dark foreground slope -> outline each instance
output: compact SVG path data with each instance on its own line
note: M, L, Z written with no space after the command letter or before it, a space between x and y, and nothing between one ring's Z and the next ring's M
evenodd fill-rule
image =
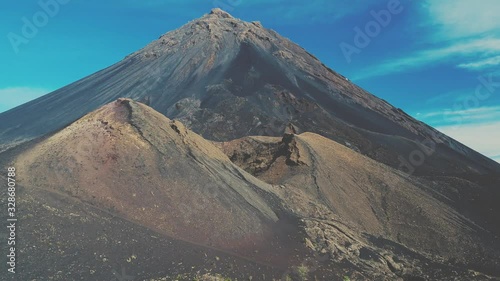
M115 212L61 193L30 187L24 188L18 187L18 197L17 262L15 275L2 273L0 280L51 280L68 281L72 280L137 281L194 280L216 280L207 278L218 275L240 280L248 280L248 276L253 276L253 280L271 280L278 277L286 269L261 262L256 262L237 255L173 238L143 226L137 222L130 221ZM6 264L6 257L1 257L2 264ZM2 212L0 219L5 222L4 212ZM0 247L6 254L5 243ZM2 196L1 204L6 197Z
M175 30L164 35L141 50L130 55L118 63L50 94L0 115L0 150L5 149L21 142L58 130L93 110L120 97L126 97L146 103L164 115L181 120L187 127L208 139L222 141L252 135L280 136L287 124L292 123L298 131L308 131L320 134L352 148L380 162L422 175L454 174L463 178L476 180L500 173L500 165L416 120L384 101L373 96L325 66L313 56L297 45L257 22L243 22L216 8L210 13ZM424 165L406 165L400 158L408 160L412 152L426 150L417 143L424 141L433 151L426 157Z
M173 281L178 274L187 280L207 274L241 278L253 276L254 280L267 280L272 277L279 277L288 269L298 264L307 253L298 219L283 208L281 203L269 190L270 186L254 178L235 165L215 145L186 129L179 121L172 121L148 107L128 99L120 99L87 115L63 129L45 138L22 145L1 154L2 164L17 167L18 204L19 212L18 274L14 280L31 280L38 277L44 280L112 280L113 269L119 271L122 267L142 280L155 277Z
M499 240L457 208L452 200L436 190L433 183L414 178L368 158L333 141L312 133L298 135L288 134L283 138L255 137L214 144L188 130L179 122L170 120L146 106L128 99L120 99L87 115L54 134L0 154L1 166L11 165L17 167L19 218L19 277L27 281L42 277L54 280L108 280L114 273L135 275L135 280L190 280L209 273L241 280L286 280L339 280L348 275L354 280L494 280L492 276L499 276Z

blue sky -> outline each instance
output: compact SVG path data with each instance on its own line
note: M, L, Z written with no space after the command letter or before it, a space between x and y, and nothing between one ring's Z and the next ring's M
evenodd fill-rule
M41 0L37 1L7 1L0 12L0 26L2 63L0 67L0 113L6 110L63 86L112 64L157 38L162 34L206 13L215 6L220 6L240 19L261 21L265 27L273 29L294 41L315 55L328 66L344 75L365 89L490 157L500 160L500 20L496 13L500 10L500 0L420 0L311 0L307 1L285 0L120 0L99 1L95 0ZM35 24L36 31L23 29L26 21Z

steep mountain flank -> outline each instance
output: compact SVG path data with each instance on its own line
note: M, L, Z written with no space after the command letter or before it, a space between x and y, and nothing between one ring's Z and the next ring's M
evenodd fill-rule
M311 241L310 247L334 260L350 262L376 275L394 273L398 276L434 276L428 280L440 280L450 272L440 275L436 267L444 266L456 267L462 265L471 272L463 271L458 275L467 280L474 270L498 275L500 240L474 221L469 212L461 212L465 208L460 201L448 196L446 188L439 183L411 177L386 165L377 162L333 141L313 133L304 133L299 135L287 134L282 138L250 137L217 144L228 156L235 163L260 179L273 185L275 193L284 200L291 210L302 217ZM478 192L472 189L467 192Z
M376 160L417 174L430 175L452 173L468 179L478 175L500 173L500 165L416 120L384 101L368 93L324 65L304 49L287 39L255 22L244 22L220 10L214 10L208 14L160 37L142 49L128 56L116 64L45 96L0 115L0 149L4 150L17 144L60 129L93 110L120 97L127 97L147 104L168 117L178 119L195 132L210 140L225 141L251 135L280 136L287 125L292 122L298 130L314 132L349 146ZM432 155L426 156L425 165L408 166L400 157L408 161L412 151L422 151L422 142L432 147Z

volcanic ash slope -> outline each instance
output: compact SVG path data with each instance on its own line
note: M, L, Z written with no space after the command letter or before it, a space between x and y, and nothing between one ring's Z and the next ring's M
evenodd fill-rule
M456 280L487 280L475 276L474 270L497 275L500 258L500 243L496 237L469 218L468 213L461 210L452 199L439 189L439 183L407 175L384 164L377 162L334 141L313 133L287 134L282 138L255 136L217 144L233 162L258 178L272 185L273 189L292 211L302 217L310 240L309 247L338 261L350 262L358 267L363 274L358 278L373 278L385 275L390 281L399 276L425 277L435 280L456 275Z
M172 121L145 105L126 99L119 99L89 114L62 130L33 146L18 157L15 164L19 169L19 183L27 187L35 187L70 195L164 234L198 243L244 254L252 253L262 247L261 253L274 251L276 255L283 253L269 247L269 243L276 243L274 229L279 220L272 206L263 199L262 194L267 194L268 185L252 177L234 164L214 145L188 130L179 121Z

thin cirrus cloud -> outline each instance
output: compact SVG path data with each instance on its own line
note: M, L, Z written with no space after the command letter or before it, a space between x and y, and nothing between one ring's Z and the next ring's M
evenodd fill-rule
M482 124L466 124L459 126L452 126L454 125L437 127L438 130L458 140L462 143L470 147L475 148L481 153L500 163L500 147L497 142L500 138L500 121L491 122Z
M459 127L465 124L473 124L493 122L499 120L500 120L500 106L484 106L482 107L477 107L466 109L453 110L451 109L438 110L421 113L416 114L417 118L425 122L435 126L442 126Z
M473 62L457 64L457 67L472 69L483 69L487 66L495 66L499 64L491 64L497 57L488 58L477 61L477 58L486 54L500 54L500 39L492 38L484 38L467 41L456 45L451 45L439 48L419 51L410 55L394 59L389 59L375 66L370 67L360 72L361 74L352 78L352 80L361 80L374 77L387 75L409 70L421 68L431 64L436 65L436 63L449 63L453 60L459 61L468 60Z
M497 68L500 63L500 23L497 19L497 13L500 9L500 1L494 0L487 0L479 2L472 0L448 0L436 1L426 0L421 3L420 22L413 27L426 30L428 35L424 38L417 38L429 47L415 50L411 53L403 54L399 57L384 60L360 72L361 74L352 78L354 80L360 80L402 72L420 69L430 65L447 64L471 71L485 71Z
M0 113L20 105L37 98L46 94L50 92L50 90L38 88L22 87L11 87L7 88L0 89Z
M458 67L466 69L475 70L480 70L491 67L494 67L500 64L500 54L499 56L491 57L478 61L470 63L463 63L458 65Z
M500 1L496 0L484 0L480 1L470 0L442 0L438 1L432 0L426 0L423 6L429 14L429 23L438 27L440 31L436 35L440 38L462 38L470 36L474 36L494 32L499 32L500 24L497 19L500 8Z
M438 110L415 114L417 118L429 124L433 125L436 129L470 147L500 163L500 147L497 142L500 138L500 106L485 106L459 110Z

